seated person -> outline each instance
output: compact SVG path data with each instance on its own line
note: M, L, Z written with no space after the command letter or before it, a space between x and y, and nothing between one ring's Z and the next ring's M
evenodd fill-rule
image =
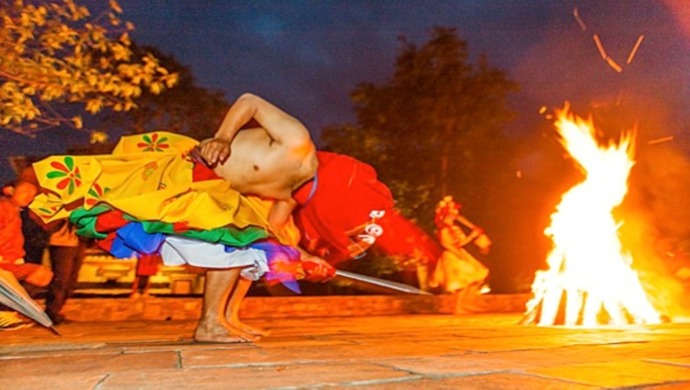
M28 264L24 262L24 237L22 233L21 216L21 209L27 206L36 196L37 188L33 183L26 181L19 181L18 183L6 185L3 189L3 194L0 198L0 268L10 272L20 281L28 283L34 286L43 287L48 285L52 278L52 272L40 265L34 264Z
M3 277L12 280L17 280L34 287L44 287L49 284L53 276L51 271L39 264L29 264L24 262L24 239L21 226L21 209L29 204L37 194L37 186L27 181L19 181L18 183L6 185L3 189L3 194L0 198L0 268L3 272ZM0 329L18 329L28 322L15 313L7 310L0 304Z

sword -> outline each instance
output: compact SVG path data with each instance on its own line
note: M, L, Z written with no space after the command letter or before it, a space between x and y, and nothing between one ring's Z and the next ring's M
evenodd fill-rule
M340 270L336 270L335 275L339 277L380 287L387 289L410 294L427 295L434 295L430 293L409 285L401 283L385 280L378 278Z

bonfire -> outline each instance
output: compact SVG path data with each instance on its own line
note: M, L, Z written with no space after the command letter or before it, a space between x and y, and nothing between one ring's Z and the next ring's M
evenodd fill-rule
M624 199L628 189L627 183L630 172L634 164L634 132L624 132L617 141L599 142L591 119L585 120L572 114L567 106L557 113L556 127L560 142L584 175L584 179L565 193L552 215L545 233L552 241L553 246L547 258L548 269L537 271L532 287L533 298L528 302L523 323L542 325L572 325L593 326L609 324L651 324L660 322L660 315L651 304L635 270L631 254L623 248L618 234L622 222L616 220L613 211Z

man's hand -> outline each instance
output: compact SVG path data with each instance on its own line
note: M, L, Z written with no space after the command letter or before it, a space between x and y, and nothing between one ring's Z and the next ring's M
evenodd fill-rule
M203 141L200 145L200 153L203 159L207 162L209 166L214 166L219 163L223 163L229 158L231 151L230 142L219 138L214 138Z
M316 256L303 256L301 260L304 271L305 269L306 275L305 280L312 282L325 282L331 279L335 276L336 269L323 259Z

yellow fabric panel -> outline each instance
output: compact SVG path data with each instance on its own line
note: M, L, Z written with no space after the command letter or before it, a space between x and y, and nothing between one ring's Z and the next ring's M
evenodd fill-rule
M171 223L186 222L192 228L211 229L231 224L240 227L251 225L269 229L267 218L271 202L255 198L244 197L230 187L230 183L220 179L192 182L193 165L186 153L197 144L196 140L177 134L157 132L123 137L111 155L85 156L52 156L34 164L39 183L45 191L30 205L46 222L67 217L70 211L81 206L88 209L101 202L141 220L157 220Z

